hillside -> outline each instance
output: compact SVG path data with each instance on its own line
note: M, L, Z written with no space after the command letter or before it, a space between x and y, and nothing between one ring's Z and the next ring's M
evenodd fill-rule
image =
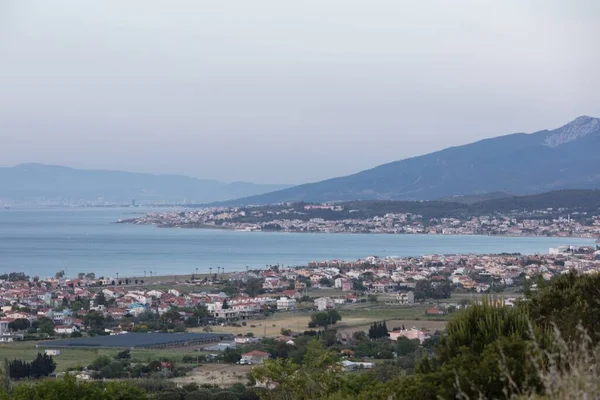
M444 201L405 201L383 200L368 200L344 202L338 204L343 207L343 211L334 211L326 209L320 209L304 210L305 203L296 203L290 206L276 205L270 205L248 208L245 216L235 221L252 223L270 221L277 211L291 208L296 211L292 218L306 221L316 217L331 221L349 219L366 219L376 217L381 217L389 213L404 213L419 214L426 219L437 218L469 218L475 216L483 216L497 214L508 214L523 215L541 211L545 214L536 213L547 218L565 216L569 213L586 213L597 216L600 212L600 190L562 190L534 195L502 197L471 203ZM263 213L262 217L253 217L250 211L258 211ZM573 214L573 218L578 218L577 214Z
M37 164L23 164L10 168L0 168L0 201L9 202L38 201L65 201L84 202L95 201L101 198L108 202L129 203L134 199L138 202L164 203L189 201L196 202L214 202L254 195L287 187L290 185L264 185L240 182L228 183L211 180L204 180L178 175L157 175L116 171L75 169L66 167Z
M600 119L583 116L555 130L545 130L530 134L520 133L497 137L420 156L386 164L356 174L298 186L266 194L240 199L225 204L263 204L304 201L320 202L376 199L395 200L428 200L502 192L524 195L564 189L583 189L600 188Z

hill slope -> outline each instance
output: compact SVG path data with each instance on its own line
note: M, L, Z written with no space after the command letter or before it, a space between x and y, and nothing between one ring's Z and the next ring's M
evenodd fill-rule
M59 166L53 166L38 164L23 164L10 168L0 168L0 200L16 202L37 199L56 200L67 199L81 202L94 201L102 197L106 202L129 203L133 199L139 202L163 203L188 201L199 202L209 202L220 201L259 194L283 188L290 185L264 185L240 182L228 183L210 180L204 180L178 175L157 175L117 171L95 170L82 170Z
M425 200L499 192L519 194L531 194L571 188L600 188L600 119L583 116L555 130L545 130L530 134L519 133L485 140L387 164L352 175L294 187L266 194L233 201L226 204L262 204L303 201L323 202L328 201L345 201L365 199L412 200Z

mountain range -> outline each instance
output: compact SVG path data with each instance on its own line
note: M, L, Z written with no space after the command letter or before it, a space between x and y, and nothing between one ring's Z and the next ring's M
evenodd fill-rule
M428 200L466 197L490 193L510 193L514 195L525 195L565 189L589 189L600 188L600 119L587 116L581 116L559 128L531 133L516 133L484 140L386 164L351 175L293 187L224 203L225 205L250 204L269 204L300 201L317 202L364 200Z
M14 167L0 168L0 201L9 202L37 201L72 202L80 203L101 201L116 203L129 203L134 199L139 203L182 203L186 201L201 203L220 201L254 195L284 188L290 185L279 185L257 184L241 182L228 183L212 180L205 180L179 175L158 175L117 171L76 169L67 167L38 164L22 164Z

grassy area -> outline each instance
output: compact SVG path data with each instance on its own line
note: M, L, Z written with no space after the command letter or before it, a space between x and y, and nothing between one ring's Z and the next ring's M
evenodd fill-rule
M53 357L57 365L57 372L65 371L69 368L74 368L80 366L89 366L97 357L105 355L112 357L116 356L121 349L102 349L60 348L61 354L57 356ZM22 359L28 361L32 361L38 354L49 348L45 347L36 348L37 342L29 341L26 342L15 342L0 345L0 360L6 359L10 361L14 359ZM137 362L147 362L165 357L173 360L180 361L186 355L198 355L192 348L178 348L174 349L135 349L131 351L132 361Z
M57 367L57 372L63 371L69 368L74 368L78 366L88 366L97 356L106 355L113 357L118 353L118 350L100 349L61 349L61 354L54 357ZM36 357L38 353L43 353L46 348L36 348L36 342L15 342L0 345L0 359L6 359L10 361L14 359L22 359L27 361L31 361Z
M335 326L339 330L359 330L375 321L387 320L400 321L398 327L404 320L404 325L408 327L416 326L421 328L434 329L443 329L445 325L445 316L428 316L424 313L428 305L415 305L411 306L389 305L382 303L361 303L343 307L338 310L342 316L342 321ZM240 327L226 326L213 327L215 332L229 333L236 335L240 334L244 335L249 332L258 337L279 335L282 329L289 329L295 332L301 332L307 329L311 314L315 311L298 311L286 313L278 313L267 318L248 320L245 326ZM202 328L195 328L190 331L202 332Z

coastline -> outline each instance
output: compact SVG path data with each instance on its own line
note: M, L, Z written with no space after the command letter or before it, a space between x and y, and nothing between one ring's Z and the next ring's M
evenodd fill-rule
M448 234L438 233L382 232L335 232L313 231L263 230L245 230L213 225L203 225L199 226L193 225L175 225L148 223L141 223L129 222L125 221L115 221L114 224L120 224L150 226L162 229L184 229L215 230L236 232L245 233L296 234L336 235L375 235L392 236L396 235L417 236L436 236L445 237L449 236L482 237L524 238L546 238L588 240L594 241L595 243L600 244L600 237L586 236L535 235L534 234L528 235L488 234L476 233L450 233Z

